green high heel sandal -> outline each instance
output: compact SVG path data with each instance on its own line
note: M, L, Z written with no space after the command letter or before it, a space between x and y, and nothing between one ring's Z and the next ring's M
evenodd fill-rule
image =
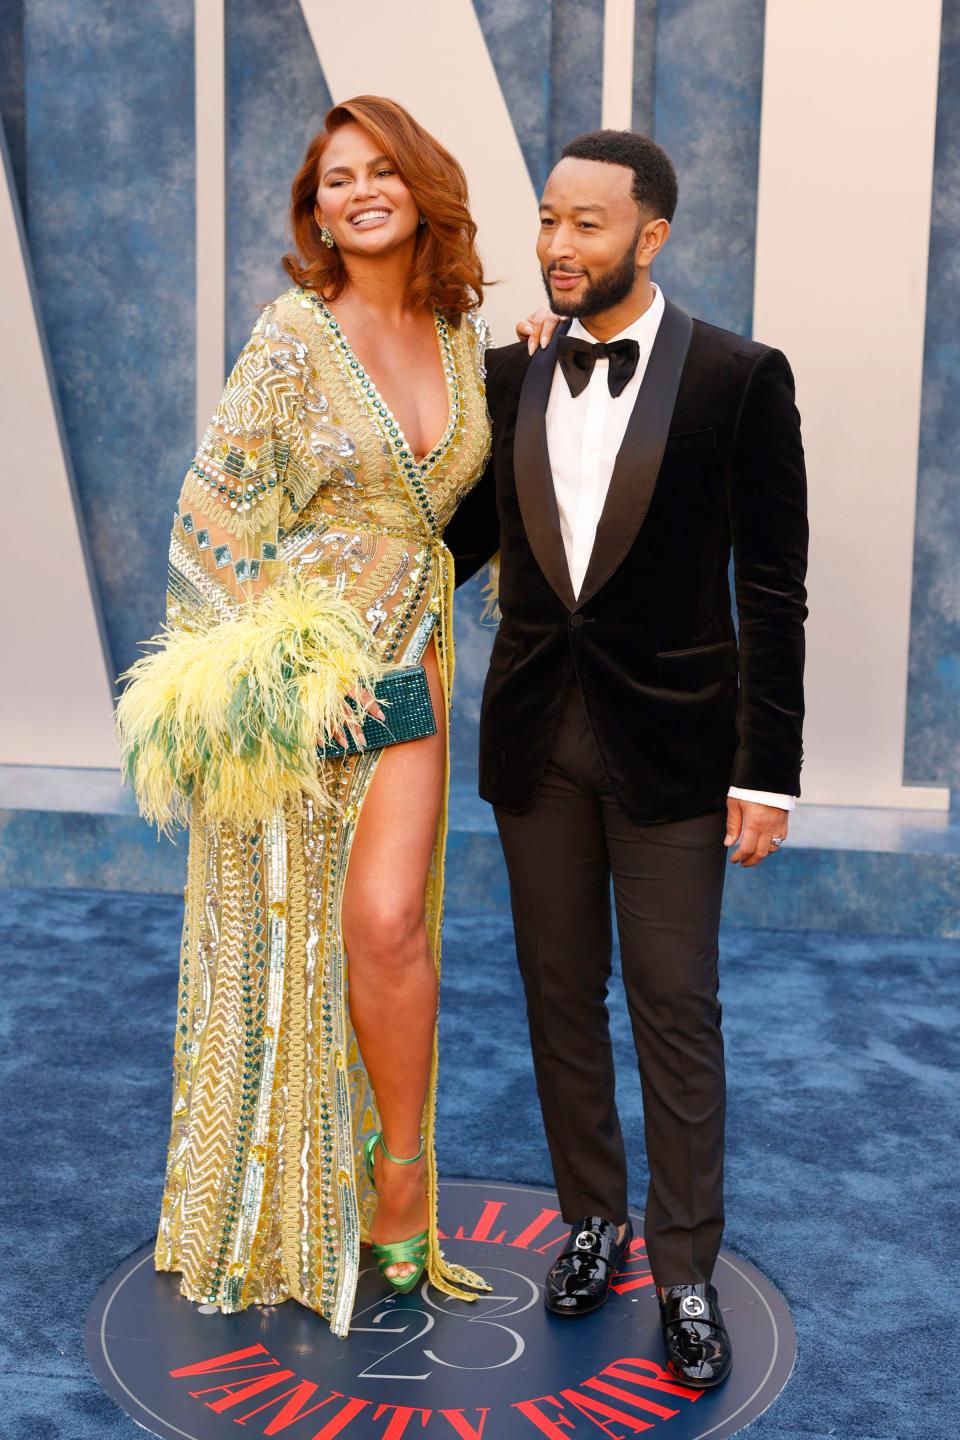
M428 1231L424 1231L408 1240L382 1244L372 1243L371 1248L381 1275L393 1289L402 1294L409 1293L419 1282L426 1266L429 1242ZM402 1158L394 1156L387 1148L382 1137L382 1132L376 1132L365 1141L364 1156L368 1176L372 1187L376 1190L374 1166L375 1151L378 1143L386 1158L398 1165L410 1165L420 1160L424 1153L424 1141L422 1135L418 1153L412 1157ZM387 1275L386 1270L390 1265L413 1264L416 1268L407 1275L400 1277Z

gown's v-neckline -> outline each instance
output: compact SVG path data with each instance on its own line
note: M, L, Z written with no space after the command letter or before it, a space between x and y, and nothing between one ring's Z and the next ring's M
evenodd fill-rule
M417 460L396 418L383 398L377 386L356 355L344 330L328 306L315 291L310 291L311 297L326 319L337 343L337 348L349 374L359 389L364 402L372 409L384 432L387 441L406 479L416 478L422 481L432 468L443 458L456 432L460 408L460 389L446 320L439 311L434 310L434 321L439 354L447 396L447 424L438 442L421 460Z

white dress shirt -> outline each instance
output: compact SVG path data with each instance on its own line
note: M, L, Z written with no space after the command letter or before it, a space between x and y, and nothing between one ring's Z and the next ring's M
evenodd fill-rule
M574 594L579 596L588 566L617 455L645 373L665 305L660 288L653 285L654 297L646 312L611 340L634 339L640 348L636 371L618 397L610 395L608 384L609 360L598 359L586 386L575 399L559 366L555 368L546 414L547 443L559 512L561 532ZM731 797L793 810L794 796L731 787L728 793ZM595 339L577 319L573 319L567 334L594 344Z

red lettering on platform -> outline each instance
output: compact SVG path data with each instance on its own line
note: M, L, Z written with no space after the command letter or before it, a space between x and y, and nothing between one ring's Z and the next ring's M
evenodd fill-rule
M705 1392L677 1384L670 1372L654 1362L641 1357L624 1357L605 1367L598 1375L580 1382L581 1389L560 1390L561 1401L551 1394L526 1401L514 1402L513 1406L551 1440L566 1440L570 1431L577 1428L564 1411L564 1400L592 1424L611 1436L611 1440L625 1440L623 1432L610 1429L610 1424L619 1422L635 1433L653 1428L657 1421L647 1421L583 1392L594 1390L662 1420L667 1420L678 1414L677 1410L608 1382L614 1380L695 1401ZM554 1405L559 1412L554 1419L537 1408L542 1405Z
M705 1391L682 1386L675 1379L671 1373L652 1361L641 1357L624 1357L604 1368L601 1374L605 1376L673 1395L692 1401L699 1400ZM629 1367L638 1367L643 1373L637 1374Z
M631 1241L625 1265L612 1278L610 1288L620 1295L655 1283L651 1272L647 1255L645 1241L641 1235Z
M483 1431L487 1416L490 1413L488 1409L476 1410L480 1422L475 1426L466 1420L465 1413L460 1410L442 1410L438 1412L453 1428L462 1440L483 1440Z
M559 1210L543 1208L534 1220L530 1222L516 1238L509 1242L511 1247L528 1248L532 1241L536 1238L555 1220L561 1217Z
M651 1286L655 1283L651 1272L649 1268L632 1273L628 1270L616 1272L615 1276L611 1279L610 1289L619 1294L623 1294L637 1289Z
M454 1238L460 1240L480 1241L496 1244L503 1244L506 1235L505 1231L494 1237L490 1233L494 1223L507 1202L486 1201L479 1219L473 1231L469 1234L465 1234L462 1225L457 1228Z
M315 1433L311 1440L331 1440L344 1429L366 1408L373 1402L356 1398L349 1398L340 1411L320 1430Z
M568 1434L574 1427L567 1417L562 1414L562 1405L554 1396L548 1395L531 1400L516 1402L512 1406L527 1418L551 1440L568 1440ZM556 1406L561 1412L556 1422L539 1411L536 1407L541 1404L550 1404ZM566 1427L566 1431L560 1429L561 1424Z
M653 1423L631 1415L606 1403L572 1389L562 1389L560 1394L587 1419L615 1440L623 1440L622 1432L612 1430L607 1422L619 1422L626 1425L632 1432L637 1433L653 1428Z
M535 1248L535 1253L539 1254L543 1254L553 1247L566 1241L569 1237L569 1231L565 1228L561 1233L541 1246Z
M192 1398L199 1398L218 1391L223 1392L219 1400L202 1402L216 1413L221 1413L227 1409L257 1395L286 1381L294 1378L294 1370L280 1370L271 1375L263 1376L255 1380L227 1382L207 1389L189 1392Z
M374 1413L373 1419L377 1420L390 1411L395 1412L383 1433L381 1440L400 1440L404 1434L408 1423L414 1415L419 1415L421 1419L421 1426L426 1426L431 1414L432 1410L386 1404L381 1404Z
M304 1380L234 1419L234 1423L244 1425L254 1416L282 1402L284 1406L262 1431L264 1436L273 1436L335 1401L345 1399L345 1403L310 1440L332 1440L373 1402L344 1395L332 1390L323 1400L304 1408L320 1388L315 1383ZM209 1408L220 1413L294 1377L295 1371L277 1368L273 1373L249 1380L228 1382L201 1390L188 1392L194 1399L219 1391L220 1400L202 1402ZM169 1371L173 1378L211 1374L218 1370L248 1370L269 1366L278 1367L280 1362L270 1355L264 1346L258 1344ZM247 1365L236 1363L254 1356L266 1356L265 1360ZM403 1432L388 1428L383 1440L392 1440Z
M628 1272L620 1272L611 1280L610 1289L619 1294L623 1294L633 1290L650 1286L654 1284L652 1273L648 1270L631 1277Z
M327 1405L332 1401L345 1398L341 1392L332 1391L323 1400L304 1408L320 1388L316 1383L302 1380L294 1387L270 1398L262 1404L240 1416L233 1417L236 1424L244 1424L255 1415L283 1402L283 1407L266 1426L263 1432L264 1436L273 1436Z
M258 1366L240 1365L227 1362L233 1362L257 1355L267 1356L267 1360L263 1362L275 1366L279 1365L279 1361L272 1357L262 1343L243 1349L212 1357L210 1359L169 1371L171 1378L177 1378L205 1374L220 1369L232 1370L258 1368Z
M600 1377L593 1377L581 1383L587 1388L595 1389L615 1399L623 1400L634 1407L656 1415L662 1419L669 1419L679 1413L676 1409L671 1409L645 1397L632 1394L618 1386L611 1385Z

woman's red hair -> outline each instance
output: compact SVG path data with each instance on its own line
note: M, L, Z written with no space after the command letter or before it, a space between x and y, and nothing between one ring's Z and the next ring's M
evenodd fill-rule
M397 167L426 221L418 231L410 288L411 302L439 310L453 324L482 301L484 273L475 245L476 227L469 210L466 178L458 161L399 104L385 97L361 96L332 107L325 117L324 127L311 141L291 187L291 231L297 253L283 256L283 267L296 284L314 290L327 300L335 300L347 286L348 272L339 248L324 246L314 214L323 153L333 133L346 124L358 123Z

